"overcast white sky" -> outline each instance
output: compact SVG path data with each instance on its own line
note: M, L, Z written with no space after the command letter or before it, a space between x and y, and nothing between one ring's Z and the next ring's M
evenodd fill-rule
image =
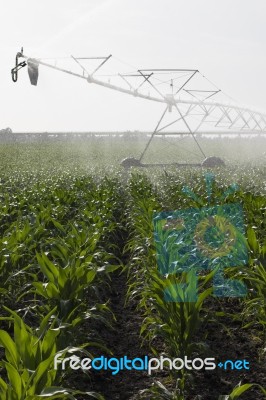
M1 101L0 108L0 129L9 126L15 131L84 130L95 130L152 129L157 122L162 106L148 102L95 86L89 85L84 81L42 68L40 70L39 86L34 87L29 84L26 68L20 75L18 83L14 84L11 80L10 70L13 66L16 52L23 46L25 54L38 57L51 56L94 56L111 54L138 68L197 68L222 89L240 102L266 112L266 0L37 0L0 0L0 47L1 51L0 78Z

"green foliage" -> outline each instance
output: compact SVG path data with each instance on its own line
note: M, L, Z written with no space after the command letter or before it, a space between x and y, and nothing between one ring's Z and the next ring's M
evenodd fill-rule
M160 338L169 356L201 354L205 349L205 343L197 342L197 333L204 322L214 318L205 307L212 293L211 282L214 272L202 271L197 278L199 297L195 298L196 278L193 272L160 274L158 270L154 237L153 217L155 213L216 204L240 203L243 207L246 226L246 238L249 248L249 261L247 266L228 270L229 277L243 280L248 288L248 297L241 300L243 325L247 329L260 325L265 329L265 318L266 278L265 273L266 251L265 233L266 227L266 203L264 194L265 168L249 168L248 173L238 168L217 169L212 195L208 196L202 171L186 168L182 171L169 168L162 172L156 169L146 174L133 170L127 173L118 169L100 169L88 167L88 149L66 149L66 153L58 151L58 145L45 143L40 149L39 145L19 146L4 146L0 151L3 169L0 179L0 301L18 312L5 309L12 317L3 317L8 330L0 329L0 342L5 350L5 360L1 362L0 400L25 400L41 398L56 398L73 399L80 392L61 388L63 377L51 368L52 359L56 351L64 351L73 345L82 347L79 328L88 319L98 319L111 329L111 311L108 304L102 301L103 294L109 285L112 272L123 266L123 261L127 260L128 282L128 300L136 298L143 316L141 335L150 343L152 351L157 354L156 338ZM183 400L186 395L186 375L182 371L173 377L177 380L177 386L172 392L159 382L152 388L152 398ZM95 334L89 327L87 345L107 350L101 340L99 331ZM224 399L231 400L236 399L252 386L247 384L238 387ZM225 191L232 182L238 183L240 188L233 193ZM101 152L90 150L91 161L96 162ZM14 336L10 335L8 324L14 324ZM89 392L89 396L100 399L100 394ZM76 158L81 150L82 163ZM193 187L194 195L189 191L189 187Z
M193 270L176 274L171 273L166 269L164 276L160 274L157 265L155 249L153 238L153 228L152 221L154 213L160 212L166 203L165 211L186 208L205 206L209 200L204 193L205 189L202 179L194 179L193 186L197 186L196 194L192 196L184 196L179 180L175 182L173 176L162 183L162 189L153 188L147 177L142 175L132 174L129 184L131 197L127 212L131 234L130 238L125 248L131 255L129 266L129 285L128 298L137 298L144 317L141 332L150 342L154 353L158 354L155 344L157 337L161 338L166 346L168 354L172 357L204 353L206 345L197 341L197 332L204 320L215 320L215 315L207 311L204 307L204 303L212 293L212 285L211 281L216 270L209 272L204 271L196 278ZM265 198L238 191L224 195L222 190L215 185L213 189L211 203L219 201L226 204L232 202L243 204L244 210L249 212L247 222L247 240L250 250L249 267L233 268L228 271L229 276L244 280L250 290L249 295L243 302L246 313L253 312L260 324L265 324L265 267L255 265L259 257L264 262L265 252L263 230L265 226L265 215L266 203ZM168 391L160 382L152 388L153 398L178 399L184 399L186 391L186 373L182 370L175 373L178 380L178 387L174 392ZM167 247L176 246L176 240L171 244L171 234L167 243ZM166 262L161 248L162 265ZM196 289L199 294L198 299L194 296ZM256 220L256 234L254 222ZM182 258L182 265L186 262ZM171 258L172 252L168 250ZM199 283L196 288L197 278Z
M0 378L0 400L27 400L39 398L48 398L53 399L57 398L70 399L75 399L74 395L80 392L55 386L59 380L57 371L53 369L53 363L56 352L56 339L60 332L59 330L52 327L44 332L39 336L28 326L24 322L14 311L8 310L11 314L14 326L14 340L5 330L0 330L0 346L4 347L5 351L5 360L1 361L1 365L6 371L8 380L6 381ZM92 393L85 393L91 397L101 399L99 395ZM65 353L70 350L66 349Z
M266 395L266 391L261 385L255 384L245 384L241 385L241 382L240 384L236 386L230 394L231 395L225 395L219 396L219 399L217 400L237 400L244 393L252 388L259 388L260 391L265 395Z

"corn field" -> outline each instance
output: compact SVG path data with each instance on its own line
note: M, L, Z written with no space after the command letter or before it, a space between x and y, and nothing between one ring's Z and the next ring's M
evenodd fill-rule
M79 166L76 158L54 157L52 150L39 158L41 150L36 147L30 153L25 147L20 151L11 147L1 153L0 198L0 400L61 399L132 399L206 400L265 399L266 323L266 186L266 167L228 168L214 170L211 195L206 192L206 171L187 168L176 170L172 168L148 170ZM154 216L159 213L199 208L214 204L217 198L225 206L235 203L240 204L243 210L245 241L248 251L248 260L242 267L226 269L227 278L238 280L247 288L246 296L240 297L215 297L212 282L214 271L202 270L198 276L198 297L191 302L187 297L194 288L191 271L183 270L179 273L169 270L162 274L158 267L159 260L154 235ZM213 371L159 370L149 377L144 371L121 373L121 378L105 372L97 373L54 369L54 357L75 355L93 358L103 354L110 357L127 355L127 348L130 356L140 357L144 354L154 357L214 357L218 359L249 359L250 371L223 371L217 368ZM182 301L166 301L165 290L170 287L171 295L181 297ZM192 283L185 290L181 290L188 278ZM237 184L232 191L226 189L233 183Z

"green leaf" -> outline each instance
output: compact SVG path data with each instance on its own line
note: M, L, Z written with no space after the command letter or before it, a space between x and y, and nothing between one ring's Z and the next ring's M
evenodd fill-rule
M6 391L8 388L8 387L5 381L1 378L0 379L0 388L2 391Z
M245 385L238 386L234 388L234 389L229 396L228 400L234 400L238 399L241 395L252 387L255 386L259 387L262 392L262 393L266 394L266 390L261 386L257 384L243 384Z
M58 269L49 259L44 253L42 254L37 253L36 256L41 269L43 273L47 278L49 281L55 284L57 284L59 273Z
M0 343L5 349L5 354L7 359L10 363L16 367L18 367L19 361L19 354L18 354L16 346L14 342L6 331L2 330L0 330Z
M17 370L14 366L7 362L4 362L5 368L7 372L9 380L11 384L11 385L18 397L18 399L21 399L22 391L22 381L20 375Z

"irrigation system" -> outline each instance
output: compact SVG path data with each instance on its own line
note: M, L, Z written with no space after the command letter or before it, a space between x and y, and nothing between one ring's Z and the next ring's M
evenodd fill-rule
M99 75L99 71L110 62L112 55L101 57L69 57L78 68L78 72L74 72L72 69L59 67L55 58L53 62L47 62L47 59L29 57L23 54L23 48L17 53L15 67L11 70L12 80L17 83L19 70L27 66L31 84L37 86L40 66L46 67L84 80L88 83L97 85L151 102L161 103L163 109L159 119L139 158L128 157L120 163L127 168L134 166L143 167L153 165L166 165L164 164L143 164L143 159L155 136L161 136L167 133L174 134L165 130L178 126L176 133L184 131L191 135L202 158L202 163L193 164L175 163L176 166L190 165L211 167L225 164L220 157L207 156L197 138L197 133L219 132L230 131L247 133L251 134L266 133L266 114L240 105L234 102L196 69L160 69L156 68L144 69L138 69L128 72L117 72L113 74ZM92 60L95 64L90 72L85 64ZM226 101L220 99L222 94Z

